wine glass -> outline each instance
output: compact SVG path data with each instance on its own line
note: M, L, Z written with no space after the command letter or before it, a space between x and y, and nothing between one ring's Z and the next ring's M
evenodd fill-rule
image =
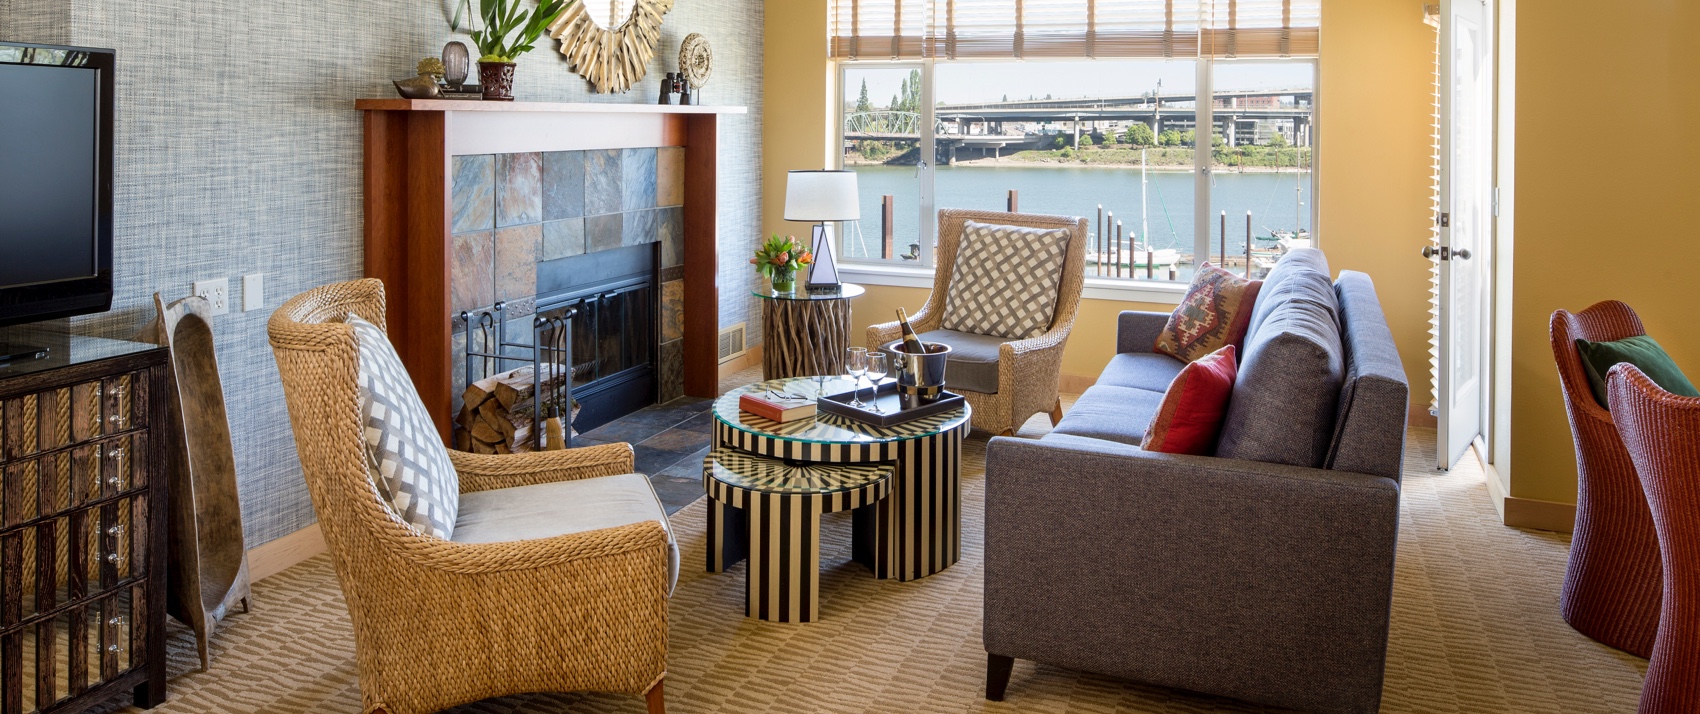
M880 382L889 372L889 356L883 352L867 353L865 374L872 384L873 390L873 407L875 412L883 414L883 410L878 406L879 398L878 386Z
M867 349L862 347L851 347L846 349L846 355L845 362L846 370L853 382L853 398L850 406L861 407L866 406L859 400L859 390L860 380L866 369Z

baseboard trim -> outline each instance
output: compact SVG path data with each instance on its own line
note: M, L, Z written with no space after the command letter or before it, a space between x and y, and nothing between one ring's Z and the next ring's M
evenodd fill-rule
M1503 521L1505 525L1521 528L1567 533L1574 531L1576 505L1508 496L1504 499L1503 512Z
M736 373L755 366L761 366L763 345L757 345L747 349L745 353L719 365L718 374L720 379L724 379Z
M1417 427L1438 428L1438 423L1437 416L1432 414L1428 406L1424 406L1413 404L1409 407L1408 416L1408 425Z
M1061 374L1059 382L1059 392L1066 394L1081 394L1096 383L1096 376L1091 376L1067 374Z
M326 546L319 524L315 523L303 529L248 550L247 555L251 580L257 582L325 552Z

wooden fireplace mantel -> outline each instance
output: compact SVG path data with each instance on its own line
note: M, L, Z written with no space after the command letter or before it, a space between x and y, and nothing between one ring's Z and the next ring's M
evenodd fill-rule
M452 157L457 155L684 146L684 296L686 305L709 307L684 310L684 391L689 396L713 397L717 389L718 294L716 282L718 136L720 115L748 113L746 107L590 103L494 102L452 100L358 99L354 107L364 113L365 275L385 282L389 335L446 442L450 439L454 359L450 293Z

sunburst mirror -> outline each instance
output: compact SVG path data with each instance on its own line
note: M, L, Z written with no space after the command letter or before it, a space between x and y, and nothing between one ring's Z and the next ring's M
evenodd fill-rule
M648 62L654 57L659 40L663 16L673 8L675 0L582 0L571 5L549 28L550 36L560 41L560 51L567 59L571 69L591 83L594 92L601 94L626 92L646 74Z

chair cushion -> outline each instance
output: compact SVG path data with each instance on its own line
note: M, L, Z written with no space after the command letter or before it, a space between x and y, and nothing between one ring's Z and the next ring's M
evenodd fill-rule
M1171 383L1187 364L1169 355L1145 352L1115 354L1094 384L1137 388L1160 392L1166 391Z
M1209 456L1214 450L1232 392L1236 371L1236 351L1234 345L1227 345L1212 354L1189 363L1169 386L1145 434L1141 447L1145 451Z
M1050 328L1059 297L1062 274L1071 233L1068 229L1042 229L968 222L964 226L960 249L946 294L946 301L941 326L949 330L1014 339L1025 339L1041 335Z
M1095 385L1084 392L1054 428L1051 433L1102 439L1137 446L1142 443L1146 428L1163 399L1163 392L1116 386Z
M459 503L459 480L446 449L407 372L381 328L353 314L346 321L353 329L358 347L358 392L370 474L379 493L401 519L425 534L444 539L453 538Z
M1282 256L1276 265L1263 280L1260 296L1269 296L1284 282L1295 275L1319 273L1325 276L1332 275L1326 257L1321 250L1313 248L1293 249ZM1274 301L1259 299L1252 309L1252 314L1246 335L1247 340L1254 338L1260 326L1275 306ZM1240 353L1242 361L1246 356L1246 351L1242 345Z
M1153 352L1170 355L1188 362L1204 357L1228 345L1240 347L1245 336L1262 282L1243 279L1205 261L1197 272L1186 295L1174 311L1153 347Z
M657 521L667 530L669 549L669 589L678 581L679 550L664 509L646 475L630 474L554 482L468 493L461 497L460 517L455 526L454 543L483 543L530 540L615 527L648 521Z
M1577 339L1575 343L1593 394L1598 403L1609 410L1604 376L1616 364L1626 362L1634 365L1663 390L1679 396L1696 397L1700 394L1671 357L1652 336L1640 335L1613 341L1595 342Z
M1309 467L1323 467L1335 428L1339 394L1344 378L1344 351L1337 321L1338 303L1328 274L1308 269L1261 293L1259 299L1273 306L1253 337L1247 341L1217 450L1216 456Z
M969 391L986 394L997 394L999 386L999 347L1010 340L1000 337L941 329L921 333L917 336L924 342L937 342L949 345L952 351L947 359L945 380L947 388L954 391ZM896 355L895 346L902 340L895 340L881 347L882 351Z

